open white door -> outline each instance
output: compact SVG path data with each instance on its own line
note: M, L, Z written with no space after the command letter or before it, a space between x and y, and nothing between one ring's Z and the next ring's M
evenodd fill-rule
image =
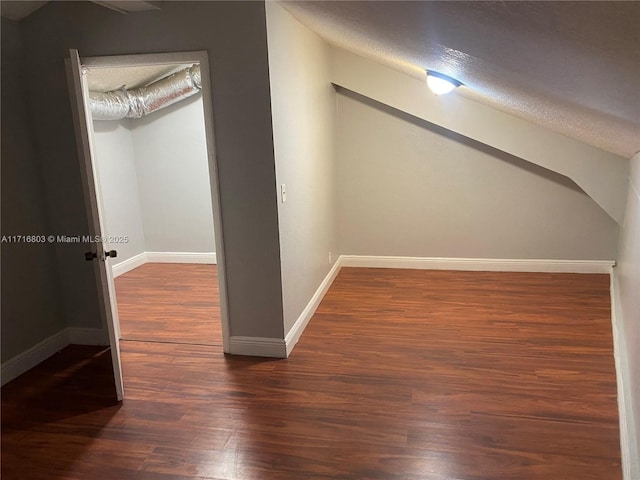
M88 216L89 234L94 238L100 239L104 238L103 231L101 200L95 174L94 150L92 139L93 130L88 107L88 99L89 91L77 49L72 49L69 56L66 60L67 66L67 76L79 158L86 208ZM112 271L107 262L111 254L102 242L97 242L90 245L89 256L96 255L91 261L94 265L102 320L108 331L114 374L116 392L118 400L122 400L124 395L119 342L119 325Z

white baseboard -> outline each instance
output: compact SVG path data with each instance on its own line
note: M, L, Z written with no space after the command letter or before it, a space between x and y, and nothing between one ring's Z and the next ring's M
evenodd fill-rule
M289 332L284 339L273 338L253 337L231 336L229 344L230 345L229 354L242 355L264 357L287 358L293 349L326 293L335 279L341 267L341 260L339 257L306 306Z
M500 259L412 257L341 255L342 267L394 268L413 269L483 271L523 272L596 273L603 273L608 274L615 262L611 261L589 260L555 260L533 259Z
M216 252L211 252L196 253L194 252L145 252L146 258L146 262L153 263L185 263L208 264L217 264Z
M339 257L322 282L290 330L285 337L286 353L287 357L289 356L315 312L327 292L338 274L342 265L342 258Z
M105 333L100 329L93 329L68 327L47 338L25 351L3 363L1 367L1 386L16 378L50 357L70 344L87 345L109 345L108 339Z
M261 357L287 358L287 351L284 339L274 338L235 336L231 336L229 343L229 353L235 355L241 355Z
M133 257L112 265L112 272L114 278L126 273L140 266L141 266L147 262L146 256L146 252L141 252L143 253L138 254Z
M633 480L640 479L640 442L638 438L638 434L635 430L631 399L629 365L625 337L622 330L623 322L621 317L622 313L620 305L619 292L615 269L611 276L611 284L610 288L611 298L611 311L617 386L617 391L620 431L621 461L622 459L623 480Z
M69 344L67 328L66 328L47 338L20 354L3 363L1 367L1 384L3 385L16 378L58 352Z
M588 273L599 273L610 274L614 261L549 260L490 259L442 258L341 255L318 288L284 339L231 336L229 354L287 358L294 348L320 303L342 267L396 268L413 269L460 270L477 271Z
M143 252L135 256L120 262L112 265L112 273L114 278L119 276L147 263L182 263L205 264L217 264L217 256L215 252Z

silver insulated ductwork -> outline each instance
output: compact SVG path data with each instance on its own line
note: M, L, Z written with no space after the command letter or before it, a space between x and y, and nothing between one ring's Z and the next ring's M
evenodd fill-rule
M199 65L194 65L155 82L147 86L129 90L124 89L108 92L89 92L89 100L91 113L94 120L118 120L126 118L139 118L189 97L201 91L201 73Z

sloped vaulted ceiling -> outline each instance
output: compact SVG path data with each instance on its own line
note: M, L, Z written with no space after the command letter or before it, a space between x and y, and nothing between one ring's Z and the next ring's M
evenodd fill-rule
M427 68L445 73L464 82L467 88L461 89L460 94L546 127L601 149L629 158L640 149L640 2L421 2L371 1L349 2L286 1L282 4L297 18L332 44L410 73Z

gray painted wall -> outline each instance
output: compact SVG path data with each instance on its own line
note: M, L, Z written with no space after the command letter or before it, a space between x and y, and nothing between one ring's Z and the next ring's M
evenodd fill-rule
M51 2L20 23L24 34L26 56L29 60L27 70L37 146L41 153L47 200L52 227L61 233L84 234L88 232L64 63L69 48L76 48L85 56L207 50L209 57L212 87L213 120L219 169L220 197L224 239L231 335L240 335L283 338L283 320L275 178L264 4L260 2L164 2L161 10L124 15L88 2ZM83 257L86 244L57 247L57 256L61 270L61 284L68 321L71 325L93 327L100 326L97 297L93 268Z
M521 259L615 259L618 225L591 199L566 178L457 135L447 130L341 89L338 95L338 136L340 223L340 245L342 254Z
M452 131L542 167L569 177L589 194L609 214L617 221L621 223L625 201L625 187L628 174L628 159L588 145L536 124L474 101L461 94L435 96L425 87L424 72L417 78L332 46L331 59L331 79L334 84Z
M214 229L202 97L198 95L132 122L133 141L145 240L146 250L156 252L215 252Z
M337 216L337 182L334 143L335 121L335 91L329 81L328 47L318 36L302 25L276 2L266 2L267 22L277 183L286 185L287 203L279 203L279 223L282 269L285 335L289 331L325 277L338 255ZM329 252L333 253L332 263L329 263Z
M619 333L623 335L622 347L627 349L625 353L627 362L622 367L628 367L628 371L621 372L624 380L629 382L626 392L620 392L621 395L628 395L626 406L629 410L627 420L634 418L635 428L629 421L627 427L631 434L631 452L636 454L632 461L632 479L640 475L639 455L638 449L640 445L638 437L640 433L640 152L631 159L631 167L625 217L621 234L619 254L615 272L620 303L621 325L618 325Z
M52 231L49 224L38 156L33 144L31 120L27 112L27 93L24 87L24 53L19 26L16 22L1 18L1 62L2 78L1 89L2 115L1 146L2 168L1 182L2 194L1 223L2 235L49 235ZM47 243L2 243L1 280L1 362L6 361L66 327L59 297L57 268L55 262L55 245Z
M120 263L145 251L145 241L139 197L133 138L131 131L131 120L126 119L119 121L94 121L94 152L98 179L102 199L104 231L104 236L128 236L128 242L110 244L109 248L117 250L118 256L114 264Z
M118 251L117 264L145 251L160 252L215 252L213 220L202 98L198 95L142 118L122 121L94 121L94 141L102 193L106 235L128 235L129 243L110 245Z

